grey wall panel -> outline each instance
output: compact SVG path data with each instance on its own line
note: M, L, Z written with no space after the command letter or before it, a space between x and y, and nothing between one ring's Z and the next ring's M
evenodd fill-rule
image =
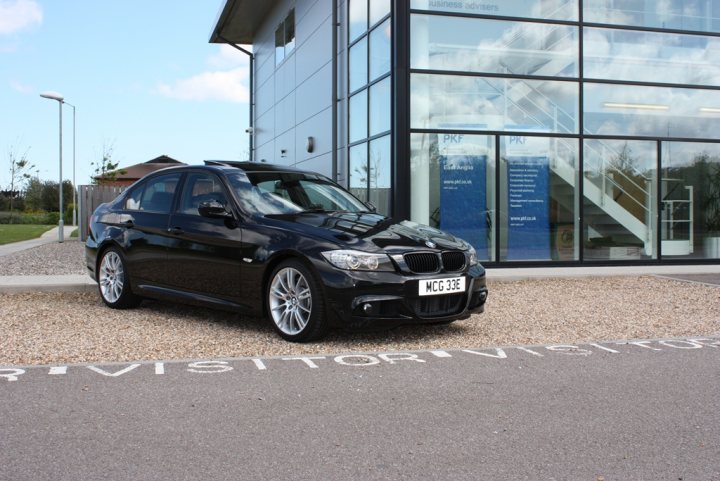
M261 86L268 82L274 76L275 70L274 56L269 56L266 61L262 62L262 56L259 62L256 57L256 71L255 80L256 86Z
M270 163L274 163L274 141L272 141L256 149L256 155L255 159L259 162L263 160Z
M275 144L274 157L272 162L282 165L291 165L295 163L295 130L294 128L275 138ZM269 158L267 162L271 162Z
M275 133L277 137L296 125L295 112L295 93L294 91L276 104L275 111Z
M300 162L332 151L332 110L329 108L302 123L298 124L296 128L296 160ZM308 137L313 137L315 146L312 153L307 152L306 145Z
M296 3L295 9L296 11L296 21L299 25L307 14L318 2L318 0L309 0L305 1L301 0Z
M303 82L326 64L332 60L332 30L331 19L329 16L301 47L297 48L295 53L296 57L296 82L299 84Z
M317 71L303 83L297 87L296 96L296 118L298 122L302 122L331 106L332 106L331 92L332 78L332 64L328 63L324 67Z
M276 102L278 102L285 98L288 94L294 90L296 86L295 81L295 68L296 56L294 51L276 68L274 77L275 79L275 96Z
M297 164L298 165L294 166L300 169L304 169L322 174L332 179L331 170L332 172L332 157L330 153L324 154L326 155L317 156Z
M274 119L275 109L272 108L256 119L255 128L255 145L259 147L275 139L275 124Z
M256 118L263 115L275 105L275 92L274 83L271 78L267 82L255 88L255 110Z
M297 17L297 11L301 8L296 6L296 15L297 20L296 37L298 46L302 46L309 40L312 35L327 19L331 17L332 11L332 0L318 0L314 2L299 2L303 4L313 3L302 18Z

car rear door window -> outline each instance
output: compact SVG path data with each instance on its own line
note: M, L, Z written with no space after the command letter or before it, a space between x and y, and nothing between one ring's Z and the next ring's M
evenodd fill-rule
M180 178L180 174L171 174L161 176L151 179L146 183L140 202L139 210L144 211L163 213L169 213L171 210L175 191Z

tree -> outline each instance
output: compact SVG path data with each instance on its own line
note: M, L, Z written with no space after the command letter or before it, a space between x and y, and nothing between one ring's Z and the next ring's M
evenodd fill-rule
M127 172L123 169L117 170L119 163L117 162L113 162L112 158L114 147L112 143L110 144L104 143L102 149L102 157L100 162L90 162L95 167L94 174L91 179L92 184L100 185L114 182L118 176Z
M27 156L29 148L25 150L23 154L18 157L14 147L11 146L8 150L8 157L10 161L10 167L9 202L10 218L9 222L12 223L12 219L15 199L19 197L24 183L31 178L30 172L35 166L29 163Z

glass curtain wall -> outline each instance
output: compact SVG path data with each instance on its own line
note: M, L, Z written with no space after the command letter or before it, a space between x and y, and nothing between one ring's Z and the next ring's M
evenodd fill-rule
M410 0L410 33L411 219L453 232L472 242L485 262L613 262L720 258L720 207L720 47L720 0L513 0L497 2Z
M391 142L391 4L390 0L348 0L349 35L348 96L349 189L359 198L374 205L380 213L387 214L391 212L390 198L392 181Z

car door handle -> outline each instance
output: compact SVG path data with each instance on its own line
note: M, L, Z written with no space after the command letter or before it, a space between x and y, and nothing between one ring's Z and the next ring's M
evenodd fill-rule
M168 228L167 232L173 235L180 235L184 234L184 230L182 228L176 227L172 227L174 228Z

